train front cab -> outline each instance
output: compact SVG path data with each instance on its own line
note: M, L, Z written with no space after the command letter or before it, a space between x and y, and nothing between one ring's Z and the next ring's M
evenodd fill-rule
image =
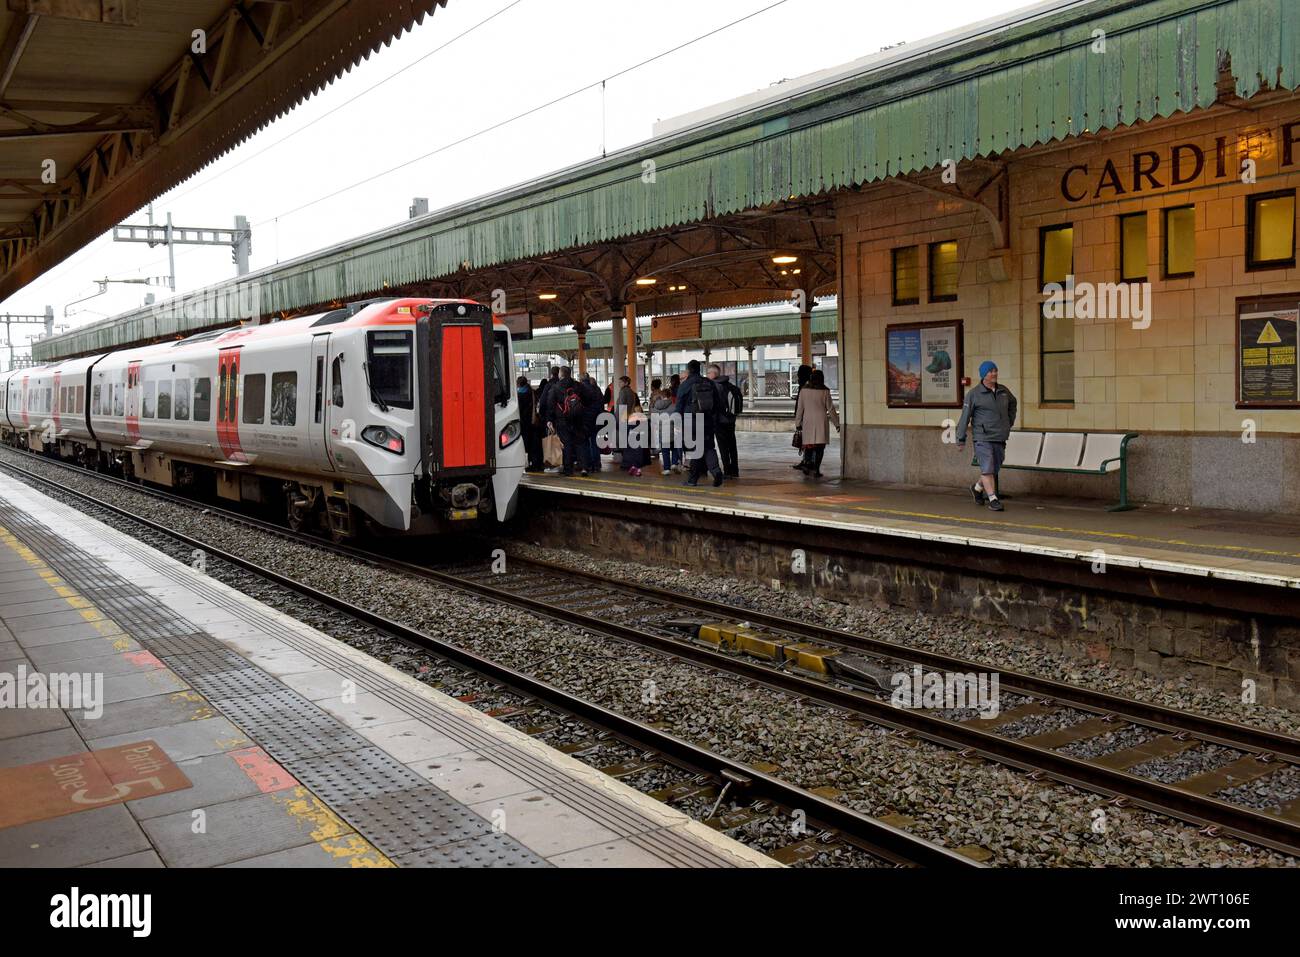
M517 404L509 379L509 339L505 331L496 332L490 308L476 303L457 301L426 304L420 308L417 324L417 381L429 384L421 390L421 439L423 454L415 494L421 515L418 531L437 531L479 518L505 517L514 504L515 483L498 479L503 457L512 460L523 443L518 441Z

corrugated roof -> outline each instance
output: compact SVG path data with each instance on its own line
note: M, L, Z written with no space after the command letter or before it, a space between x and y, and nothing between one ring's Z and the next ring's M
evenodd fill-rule
M454 274L466 263L476 269L689 223L937 166L945 159L972 159L1213 105L1222 56L1229 54L1239 96L1248 97L1264 89L1295 89L1300 71L1300 20L1294 13L1295 0L1091 0L913 58L904 58L785 100L625 150L615 155L450 208L254 274L237 285L259 284L264 311L291 310ZM40 356L86 352L98 334L87 329L42 342L34 349ZM656 163L654 186L641 182L644 160ZM1105 52L1095 52L1097 29L1105 32Z

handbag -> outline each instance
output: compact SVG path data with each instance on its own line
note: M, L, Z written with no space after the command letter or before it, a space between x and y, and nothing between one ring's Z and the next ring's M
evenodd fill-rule
M792 447L798 449L802 448L803 442L803 436L802 429L796 429L793 434L792 439Z
M543 457L544 465L548 467L561 467L563 463L563 444L558 435L548 434L543 440Z

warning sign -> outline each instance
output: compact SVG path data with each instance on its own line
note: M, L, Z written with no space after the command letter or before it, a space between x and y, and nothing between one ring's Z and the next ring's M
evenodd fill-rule
M1297 373L1297 341L1300 324L1300 301L1290 299L1285 301L1255 301L1239 303L1238 324L1238 406L1267 407L1291 407L1300 405L1300 377Z
M70 755L33 764L0 769L0 793L6 797L0 805L0 828L38 821L191 787L191 782L156 742L150 740L96 751Z

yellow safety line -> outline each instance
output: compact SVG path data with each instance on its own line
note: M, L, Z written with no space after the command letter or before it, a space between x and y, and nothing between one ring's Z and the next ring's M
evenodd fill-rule
M1053 532L1106 538L1130 542L1236 552L1246 552L1257 555L1300 559L1300 552L1273 550L1250 546L1222 545L1181 540L1154 538L1131 533L1076 529L1071 527L970 518L953 515L845 504L836 508L873 514L961 523L1002 529L1011 528L1020 530ZM570 481L613 486L627 492L627 483L613 480L575 477L564 479ZM709 489L682 486L680 491L713 497L719 494ZM766 504L790 505L789 501L755 496L750 500ZM554 488L548 484L537 484L537 488ZM663 501L656 496L644 496L653 501ZM735 507L743 507L744 502L734 501Z
M395 863L343 821L317 796L300 784L287 790L269 793L273 802L279 805L302 827L309 828L311 838L324 853L338 860L347 860L352 868L396 867Z

